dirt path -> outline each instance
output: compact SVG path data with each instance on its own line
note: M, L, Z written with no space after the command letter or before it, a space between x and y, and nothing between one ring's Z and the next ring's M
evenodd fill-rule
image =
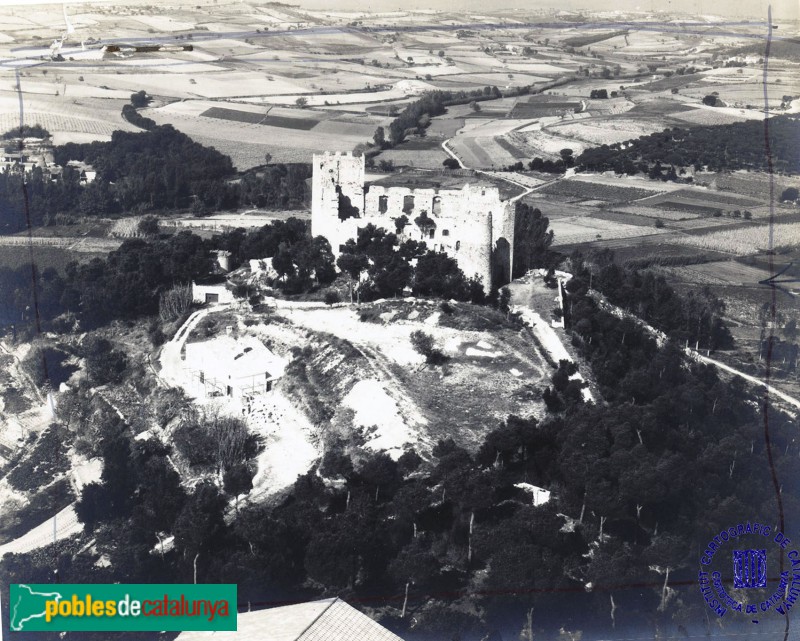
M800 400L793 397L758 378L736 369L724 363L701 354L691 348L687 347L683 350L690 358L716 367L726 372L740 377L757 386L764 388L767 392L776 396L796 408L800 409ZM636 324L644 329L661 345L665 342L666 338L664 334L643 321L638 317L611 304L598 292L592 292L593 298L598 301L603 308L621 318L626 317L632 319Z
M192 313L186 321L176 333L173 339L163 345L159 359L161 369L157 376L167 385L179 387L184 378L183 371L183 362L181 358L181 351L190 333L205 316L212 312L223 311L228 306L222 305L204 308Z
M68 538L81 532L83 528L76 515L73 503L59 512L53 517L14 540L0 546L0 558L9 553L25 553L50 544L56 541Z
M799 409L800 409L800 400L797 399L785 393L755 377L740 371L721 362L711 358L702 355L689 348L684 351L691 357L702 362L716 366L718 368L740 377L760 387L763 387L769 394L773 394L788 403Z
M118 249L122 243L122 240L92 237L73 238L57 237L35 236L0 236L0 246L50 246L66 248L73 251L98 252L109 252Z
M501 172L475 169L466 166L456 153L451 150L448 145L450 138L441 143L443 151L450 157L457 161L461 169L473 169L477 174L482 174L488 177L505 181L523 189L524 191L516 196L512 197L508 202L513 203L519 200L533 192L547 185L560 179L562 176L555 178L551 181L547 181L537 185L531 186L513 178L505 175ZM510 172L511 176L515 176L514 172Z

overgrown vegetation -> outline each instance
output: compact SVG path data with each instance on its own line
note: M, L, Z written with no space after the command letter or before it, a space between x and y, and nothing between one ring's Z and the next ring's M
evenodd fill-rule
M72 434L65 428L54 423L40 434L33 446L13 468L6 478L12 487L21 491L32 491L49 484L59 475L65 473L69 468L69 462L66 453L72 442Z

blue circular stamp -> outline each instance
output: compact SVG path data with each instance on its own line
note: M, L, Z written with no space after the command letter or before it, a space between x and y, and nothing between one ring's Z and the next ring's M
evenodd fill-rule
M722 530L709 541L700 558L700 568L698 578L700 591L709 609L720 618L731 612L751 617L752 623L758 623L758 616L771 611L784 618L800 598L800 554L786 535L775 527L747 521ZM782 570L770 578L770 568Z

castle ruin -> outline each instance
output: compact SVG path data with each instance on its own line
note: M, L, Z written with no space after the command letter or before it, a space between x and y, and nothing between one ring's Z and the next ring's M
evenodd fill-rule
M357 237L358 229L371 223L395 234L404 215L407 221L399 235L401 242L408 239L424 241L429 249L444 252L454 258L467 277L479 276L487 294L493 286L502 286L511 280L514 239L514 207L501 199L497 187L478 184L468 184L456 189L389 187L378 185L365 185L365 157L344 153L326 153L313 155L312 208L312 236L321 235L329 241L335 257L340 254L342 244Z

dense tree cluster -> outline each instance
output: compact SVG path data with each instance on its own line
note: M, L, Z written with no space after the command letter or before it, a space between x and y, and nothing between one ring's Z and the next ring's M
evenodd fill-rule
M122 108L121 113L122 117L131 124L144 130L151 130L158 126L156 122L151 119L141 115L133 104L125 104Z
M291 209L303 207L306 199L306 181L311 175L310 166L301 164L276 164L250 170L234 181L235 173L230 158L213 149L199 144L169 125L157 126L152 120L142 117L132 105L125 105L122 113L132 123L146 130L138 133L115 131L110 142L70 143L53 149L55 162L63 167L62 175L53 177L38 166L26 174L7 172L0 175L0 233L12 233L29 227L70 221L78 216L106 216L120 213L188 209L200 215L214 209L236 208L241 206ZM80 172L66 164L71 160L85 162L98 171L95 181L85 185L80 184Z
M425 243L407 239L401 243L398 236L372 224L358 230L357 239L347 241L337 262L338 268L350 278L351 294L357 296L359 300L372 300L400 295L409 286L415 295L434 296L481 302L485 299L484 285L476 278L467 278L459 268L456 260L444 253L427 250Z
M60 222L63 214L82 213L81 202L82 190L79 180L79 172L70 167L65 167L60 177L54 181L37 165L26 175L16 172L0 172L0 233L13 233L26 229L28 225L35 226ZM112 213L116 210L112 207L107 213Z
M6 140L20 138L49 138L51 134L48 130L38 124L34 124L32 125L22 125L13 128L2 135L2 139Z
M613 253L608 250L595 254L591 281L592 287L601 292L612 303L679 341L700 349L709 350L725 349L732 346L733 338L723 319L726 304L707 287L679 296L667 282L665 278L649 270L639 270L621 267L613 261ZM568 287L572 291L589 285L590 271L577 254L573 261L577 277L571 280ZM571 320L574 324L581 321L574 315Z
M240 180L236 186L236 200L239 206L280 209L300 209L305 206L306 196L306 181L312 177L311 165L307 164L271 164L248 172L242 175Z
M483 98L499 98L501 94L498 87L487 87L468 92L462 91L458 92L444 91L437 90L424 93L419 99L407 105L389 125L389 142L394 146L403 142L408 131L424 130L430 122L430 118L444 114L448 105L461 104Z
M554 239L553 230L548 230L549 219L542 215L541 210L519 200L515 206L515 227L512 277L517 278L523 275L530 269L549 266L555 255L548 250Z
M16 322L21 325L34 323L37 311L43 329L71 328L62 324L69 318L79 319L84 328L96 327L114 319L127 319L158 313L160 293L179 283L188 283L196 276L206 274L211 270L212 260L208 243L190 232L183 232L166 239L147 242L142 239L129 239L104 259L96 258L84 264L70 263L62 275L50 267L41 273L27 265L14 269L0 267L0 296L10 303L6 312L7 322ZM36 275L35 300L32 273Z
M189 207L194 197L211 206L226 206L222 180L235 174L230 158L213 149L198 144L168 124L138 133L115 131L110 142L70 143L54 148L54 158L56 163L64 167L71 159L91 164L98 173L98 180L87 186L87 190L108 188L121 210L127 211L139 204L145 204L150 208L168 208ZM149 196L149 202L143 198L144 193Z
M308 223L295 218L290 218L285 221L276 221L259 229L247 232L242 228L214 236L210 244L216 249L231 251L231 263L234 268L251 259L272 258L272 267L278 272L279 280L272 284L288 294L296 294L310 289L316 285L325 285L332 282L336 275L333 256L329 242L322 236L311 238Z
M769 153L765 146L765 123L757 120L723 125L694 127L686 129L676 127L626 142L586 149L577 159L577 166L584 171L613 171L626 174L647 173L656 164L678 167L706 168L711 171L747 169L751 170L766 171L770 169L770 163L775 172L787 174L800 174L800 149L793 143L800 135L800 121L792 116L777 116L768 120L768 133Z

